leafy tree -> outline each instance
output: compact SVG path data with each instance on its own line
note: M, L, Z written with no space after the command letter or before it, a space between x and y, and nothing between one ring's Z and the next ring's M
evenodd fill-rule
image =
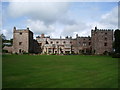
M119 53L120 55L120 30L118 29L116 29L114 33L115 40L114 43L115 53Z

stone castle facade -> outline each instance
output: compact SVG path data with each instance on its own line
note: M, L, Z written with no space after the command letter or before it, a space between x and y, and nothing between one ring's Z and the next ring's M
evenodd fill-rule
M25 29L16 29L16 27L14 27L13 32L13 40L12 53L25 53L23 52L30 53L40 53L45 54L43 53L50 54L54 54L52 53L61 54L84 54L102 54L107 52L111 52L113 51L112 47L113 41L113 30L111 29L97 29L97 27L95 27L94 31L92 28L91 32L91 38L90 36L86 37L81 37L76 34L76 38L68 37L68 36L64 39L60 38L58 39L50 38L50 36L47 37L43 34L40 35L42 36L37 36L36 39L33 39L33 32L30 31L29 28Z

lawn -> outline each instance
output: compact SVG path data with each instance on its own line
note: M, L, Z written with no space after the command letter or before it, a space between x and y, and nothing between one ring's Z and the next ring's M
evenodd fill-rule
M117 88L118 86L118 61L116 58L112 58L108 56L87 56L71 55L65 56L45 55L21 55L3 55L3 59L2 64L3 69L2 74L3 80L2 84L3 88Z

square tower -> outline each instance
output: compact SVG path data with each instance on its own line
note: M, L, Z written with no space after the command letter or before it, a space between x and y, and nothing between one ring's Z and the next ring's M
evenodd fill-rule
M16 30L16 27L14 27L13 32L13 53L24 53L24 52L28 53L29 52L33 52L33 33L28 29L30 28L24 29L20 29Z
M97 29L97 27L95 27L95 30L91 30L92 45L92 53L95 54L101 54L105 53L112 52L113 38L113 29Z

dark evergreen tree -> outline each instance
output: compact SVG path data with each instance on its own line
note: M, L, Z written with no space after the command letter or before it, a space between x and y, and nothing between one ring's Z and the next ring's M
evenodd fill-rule
M119 53L120 55L120 30L118 29L117 30L116 29L114 33L115 41L114 43L115 53Z
M0 38L0 42L1 44L0 45L2 45L2 48L4 47L3 43L6 39L6 38L3 33L2 35L1 33ZM1 46L0 46L0 47L1 47Z

